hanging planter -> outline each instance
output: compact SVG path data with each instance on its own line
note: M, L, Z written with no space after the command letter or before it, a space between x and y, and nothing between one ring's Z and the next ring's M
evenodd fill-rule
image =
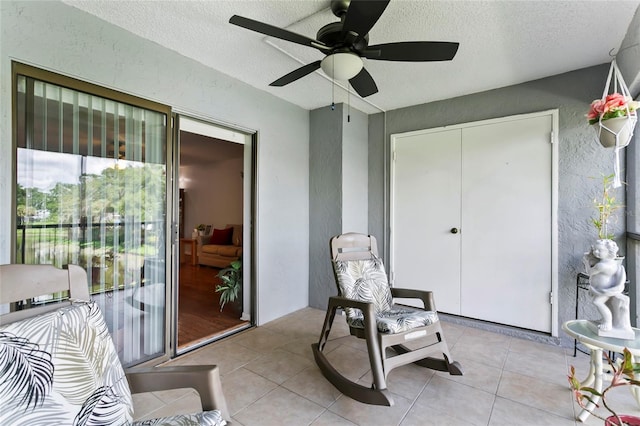
M633 135L633 126L636 122L631 120L627 117L617 117L619 118L614 118L594 124L593 125L596 130L600 144L606 148L626 147L630 142Z
M601 99L597 99L592 102L587 117L589 124L593 125L600 144L606 148L614 148L615 154L614 175L615 175L613 187L621 187L620 175L620 164L619 151L630 143L637 120L637 110L640 104L633 100L614 59L611 64L605 88Z

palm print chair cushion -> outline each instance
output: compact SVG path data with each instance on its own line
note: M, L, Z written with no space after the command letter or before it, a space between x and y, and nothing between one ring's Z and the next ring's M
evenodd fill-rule
M166 417L134 422L132 426L147 426L184 425L201 425L210 426L225 425L226 421L222 417L221 412L216 410L192 414L184 414Z
M99 308L95 302L73 302L72 304L52 312L11 323L0 327L0 407L0 425L31 425L40 424L73 425L119 425L138 424L225 425L219 411L213 411L191 415L183 415L132 423L133 407L130 389L110 335Z
M397 333L432 324L439 320L436 312L417 309L407 306L400 306L394 304L383 263L378 257L372 257L371 259L342 261L338 260L333 261L333 265L341 295L350 299L373 303L375 312L377 327L381 333ZM348 323L352 327L364 329L364 316L361 310L352 308L345 308Z

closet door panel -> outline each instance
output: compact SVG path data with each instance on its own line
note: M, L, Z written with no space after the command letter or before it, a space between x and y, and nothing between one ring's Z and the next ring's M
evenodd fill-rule
M546 332L551 332L551 315L550 294L552 282L551 257L551 216L552 212L551 195L552 182L551 163L551 116L542 116L466 128L462 132L462 204L461 315Z
M395 287L433 290L438 311L456 314L460 314L460 234L451 234L451 228L460 228L460 139L461 131L457 129L439 132L410 135L396 138L394 148L392 203L391 264L393 272L393 282Z

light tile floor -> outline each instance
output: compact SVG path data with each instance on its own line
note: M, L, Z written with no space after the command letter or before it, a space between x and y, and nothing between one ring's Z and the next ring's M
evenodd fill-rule
M451 426L484 425L549 425L558 426L583 424L574 420L579 407L573 403L566 377L570 365L574 365L581 378L588 372L588 357L580 353L574 358L571 350L442 321L445 336L453 358L462 364L465 376L453 376L411 365L399 367L390 372L388 386L395 400L394 407L371 406L357 402L339 393L321 374L313 359L310 345L318 339L325 313L321 310L306 308L262 326L199 349L169 362L173 365L216 364L220 367L223 387L234 425L315 425L397 425L406 426L447 425ZM349 335L345 322L337 317L327 347L327 356L338 370L363 384L370 384L370 373L364 342ZM200 411L196 391L175 390L134 396L137 420L179 413ZM609 399L620 412L640 415L640 411L627 388L614 389ZM591 416L586 425L603 425L603 421Z

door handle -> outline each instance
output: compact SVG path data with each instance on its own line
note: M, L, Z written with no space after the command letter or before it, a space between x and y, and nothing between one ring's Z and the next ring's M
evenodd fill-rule
M454 227L455 228L451 228L450 231L453 234L457 234L459 231L459 229Z

